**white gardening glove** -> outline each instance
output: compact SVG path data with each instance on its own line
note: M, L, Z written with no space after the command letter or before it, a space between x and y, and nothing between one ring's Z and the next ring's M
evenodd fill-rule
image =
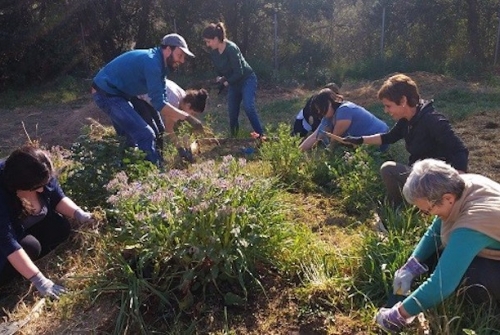
M83 211L82 209L78 208L74 213L74 219L80 224L94 223L94 219L91 213Z
M65 288L63 286L57 285L52 281L44 276L41 272L39 272L29 279L40 293L43 296L52 298L57 299L66 292Z
M395 272L393 283L393 293L399 295L409 295L412 283L414 278L428 271L428 267L426 265L420 264L416 258L412 256L408 260L402 267Z
M399 311L399 306L403 303L399 302L391 308L381 308L377 313L375 319L376 323L382 328L386 331L390 333L398 333L405 327L413 321L415 317L411 317L407 319L402 316Z

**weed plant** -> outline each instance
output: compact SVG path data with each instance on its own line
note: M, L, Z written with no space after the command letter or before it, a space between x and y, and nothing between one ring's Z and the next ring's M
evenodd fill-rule
M361 146L354 149L346 147L336 147L332 154L333 159L328 162L328 166L333 181L336 185L340 192L339 194L342 199L346 212L352 215L361 216L366 218L375 207L383 198L385 192L381 182L379 170L383 157L381 153L372 148L365 146Z
M263 162L270 164L272 173L283 187L290 190L308 190L314 187L312 184L308 167L308 163L304 154L299 148L301 138L291 135L289 126L281 122L275 132L269 132L270 140L264 142L260 148L260 156Z
M105 206L109 194L105 187L118 171L126 171L131 178L135 178L152 170L156 170L155 166L149 162L144 160L144 153L138 150L131 149L126 147L124 141L117 138L114 132L108 128L100 127L90 127L83 130L84 134L80 136L77 142L75 142L71 149L72 155L70 158L73 162L72 166L68 167L62 176L67 195L80 205L90 208Z

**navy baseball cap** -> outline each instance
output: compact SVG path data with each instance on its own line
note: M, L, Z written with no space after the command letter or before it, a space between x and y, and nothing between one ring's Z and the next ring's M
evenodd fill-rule
M172 46L180 48L183 52L192 57L196 56L189 50L186 42L184 38L178 34L172 33L164 36L161 41L161 45L166 46Z

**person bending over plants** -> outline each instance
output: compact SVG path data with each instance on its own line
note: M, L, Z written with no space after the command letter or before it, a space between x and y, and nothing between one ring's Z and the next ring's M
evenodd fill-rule
M312 104L313 99L316 95L315 93L307 100L303 108L299 112L296 116L291 134L293 136L307 137L310 133L315 131L319 125L321 121L321 119L317 113L313 113ZM340 90L337 84L332 82L325 85L323 88L332 90L335 94L340 94Z
M265 134L259 118L255 104L255 99L257 87L257 77L251 66L246 61L239 48L234 42L227 39L225 27L221 21L217 23L211 23L204 28L202 35L206 46L210 48L210 56L218 76L215 80L228 88L227 98L228 102L229 128L231 136L235 136L239 130L239 120L240 106L242 102L246 114L254 131L251 135L256 138L260 138Z
M315 131L301 143L299 148L304 151L311 149L318 140L327 140L328 138L324 133L325 131L337 136L360 136L376 134L387 131L389 128L385 122L379 119L363 107L349 101L345 101L342 95L339 94L327 88L321 90L311 101L312 114L316 115L321 121L319 125ZM386 150L387 146L381 146L381 150Z
M14 150L5 161L0 162L0 285L10 281L20 274L31 281L42 295L57 298L64 293L65 289L44 276L33 261L42 257L68 238L70 231L70 224L67 218L71 218L80 224L93 222L92 214L84 211L69 198L65 196L55 176L51 160L45 152L33 144L29 144Z
M131 98L144 94L148 94L158 116L158 120L163 119L185 120L191 124L194 130L202 133L204 130L201 121L176 107L171 104L165 94L165 79L182 64L186 61L186 55L194 58L194 54L190 51L184 38L177 34L172 33L164 36L161 41L159 46L149 49L139 49L128 51L118 56L107 64L97 73L93 79L91 92L93 100L100 109L109 116L118 135L126 137L128 146L137 147L146 154L146 159L159 167L161 158L156 143L156 135L154 131L138 114L130 104Z
M378 98L383 103L385 112L398 122L387 132L382 132L368 136L346 136L342 141L357 145L364 143L378 145L392 144L404 138L406 150L410 153L408 165L392 161L387 161L382 165L380 170L383 182L387 190L387 199L395 207L400 206L403 202L401 191L413 163L426 158L434 158L444 160L458 170L462 172L467 172L469 152L464 143L452 128L450 123L446 117L436 111L433 105L433 101L427 101L421 100L416 83L409 77L403 74L397 74L387 79L378 91Z
M205 89L196 90L190 89L186 91L174 82L166 78L165 83L165 94L170 104L194 117L198 117L205 110L208 93ZM166 131L166 136L175 142L176 138L174 131L175 125L178 120L169 116L165 116L165 123L160 119L158 114L152 105L150 97L147 94L132 98L131 102L134 108L154 131L157 138L156 142L159 147L159 153L161 153L163 146L163 135ZM182 145L179 143L173 143L176 144L179 156L189 162L193 162L194 160L191 150L188 146Z
M422 212L437 216L418 244L408 260L394 275L393 288L395 294L408 294L414 278L429 271L424 262L440 254L436 267L427 280L423 283L405 299L391 308L382 308L377 312L376 321L381 327L389 331L399 331L411 322L417 314L436 305L452 294L461 285L464 289L460 291L470 302L477 303L489 302L489 300L500 301L500 211L500 184L484 176L473 174L462 174L450 165L440 160L426 159L415 163L404 185L402 192L408 202L415 205Z

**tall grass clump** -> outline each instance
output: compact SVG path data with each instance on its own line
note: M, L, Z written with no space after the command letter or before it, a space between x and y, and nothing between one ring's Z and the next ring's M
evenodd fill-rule
M268 134L270 139L262 143L259 151L262 161L270 164L272 173L285 188L292 190L300 190L309 189L314 186L312 185L306 157L303 152L298 148L301 141L300 137L291 135L289 125L281 123L275 131Z
M473 335L486 334L491 335L500 334L500 310L496 301L492 301L481 304L472 305L465 300L463 295L455 293L433 308L426 312L429 325L433 332L437 334L462 334Z
M163 173L149 172L133 181L122 171L108 184L108 189L113 195L109 198L116 227L111 231L107 242L110 258L110 268L114 269L108 284L102 284L102 290L119 287L123 295L121 325L117 331L131 323L144 333L151 331L143 317L141 307L155 302L160 312L171 315L202 315L208 299L220 299L225 305L242 305L246 303L250 288L261 287L257 269L264 267L274 267L286 263L287 250L299 249L295 244L300 231L286 221L283 208L278 199L274 180L267 178L255 178L245 173L246 160L227 156L219 163L208 161L191 166L191 170L173 170ZM305 241L302 249L310 242ZM170 322L173 317L166 317Z
M381 299L387 298L390 290L394 272L405 263L426 229L427 225L420 214L416 213L412 208L397 210L385 207L381 216L388 232L384 237L372 231L367 231L364 235L362 241L361 256L362 260L361 265L357 274L356 285L359 290L363 292L373 300L381 302Z

